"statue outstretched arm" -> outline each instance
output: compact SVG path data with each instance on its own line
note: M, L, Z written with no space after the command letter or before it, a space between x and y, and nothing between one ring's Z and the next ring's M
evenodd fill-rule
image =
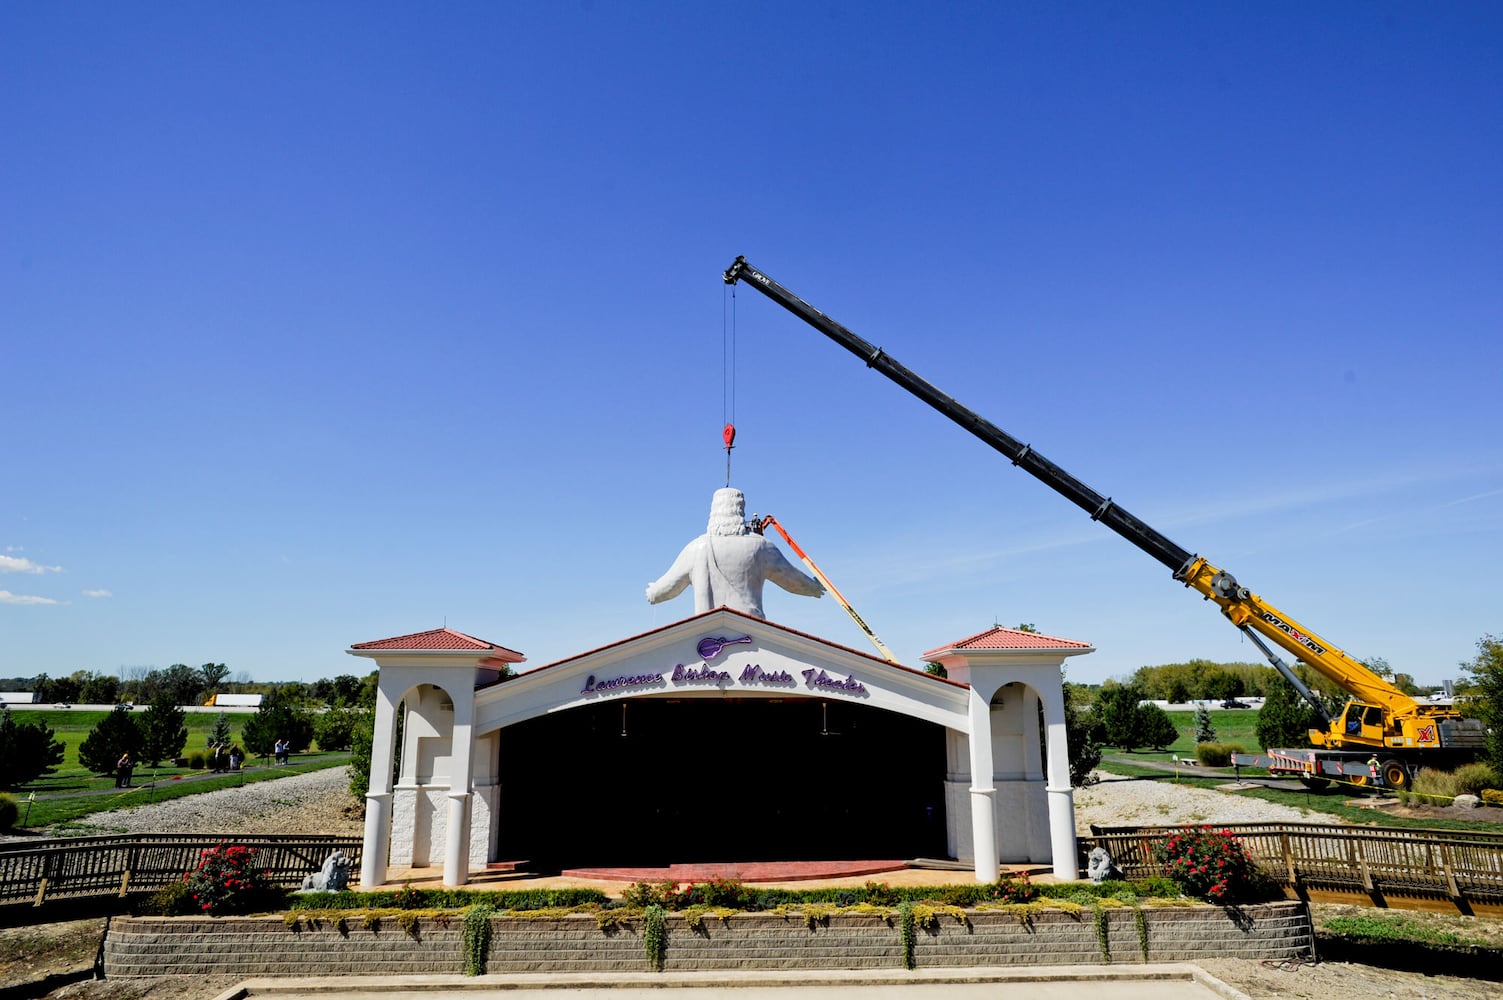
M800 570L789 562L776 547L769 545L766 550L766 578L788 592L802 596L821 597L825 590L818 580Z
M691 582L691 572L693 567L696 542L692 542L683 549L665 574L648 585L646 589L646 598L651 605L672 599L682 593Z

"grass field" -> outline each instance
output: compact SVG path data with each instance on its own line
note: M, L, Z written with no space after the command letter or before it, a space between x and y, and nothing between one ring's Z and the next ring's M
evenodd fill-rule
M252 766L238 772L220 775L164 769L154 779L149 769L135 772L139 783L128 789L114 790L112 780L107 781L111 794L40 798L30 805L30 816L23 816L27 829L38 830L50 828L54 835L63 836L99 832L94 830L72 829L75 820L90 814L158 802L228 787L279 779L348 763L350 755L346 753L311 754L293 758L294 763L286 767ZM28 804L23 801L21 808L24 815ZM190 781L186 774L196 775Z
M142 764L136 768L131 789L115 789L113 776L98 776L86 770L78 761L78 746L108 713L103 711L11 709L16 722L43 721L65 747L64 760L55 771L13 792L21 802L24 824L33 829L63 825L89 813L201 793L219 788L278 778L346 763L348 752L295 754L290 767L267 767L253 758L241 772L213 776L203 769L175 767L170 760L155 768ZM204 750L218 713L188 713L184 719L189 732L182 756ZM253 716L247 713L227 713L233 742L240 746L244 723ZM26 800L33 792L37 799L28 805Z
M1421 828L1503 832L1503 823L1435 818L1413 818L1394 816L1382 810L1346 805L1347 801L1370 793L1334 785L1321 791L1303 790L1291 791L1263 788L1248 789L1235 794L1324 813L1354 824L1399 828ZM1233 773L1229 767L1224 778L1195 778L1133 764L1172 764L1175 756L1184 759L1194 757L1194 711L1174 711L1167 713L1181 734L1175 743L1161 751L1146 750L1130 753L1114 748L1106 748L1107 755L1116 759L1103 762L1101 769L1113 773L1211 789L1226 783ZM1249 710L1212 710L1211 717L1219 742L1241 745L1248 753L1260 751L1256 735L1257 712ZM1243 776L1264 776L1266 772L1255 769L1242 769Z
M22 793L34 791L39 795L66 792L84 791L113 786L113 777L97 777L86 770L78 761L78 747L94 727L110 713L103 711L11 709L15 722L40 721L53 730L55 738L65 745L64 760L53 773L21 788ZM184 756L205 750L208 736L217 718L215 713L188 713L185 718L189 738L182 752ZM251 715L228 715L233 742L240 743L244 723ZM158 771L163 774L182 774L197 773L191 769L174 769L168 760ZM141 774L146 768L138 766L137 775ZM135 714L140 715L145 709L137 709Z
M1254 710L1225 710L1220 709L1209 712L1218 742L1241 745L1246 752L1256 752L1260 749L1256 734L1258 712ZM1170 711L1166 713L1179 733L1179 738L1159 756L1166 758L1176 756L1183 758L1195 757L1195 713L1191 711ZM1154 751L1143 751L1143 756L1153 756Z

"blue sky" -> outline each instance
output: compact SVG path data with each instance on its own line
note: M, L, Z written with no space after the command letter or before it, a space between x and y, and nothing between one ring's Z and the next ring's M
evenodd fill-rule
M0 8L0 412L7 438L0 502L0 676L219 661L261 680L358 672L349 644L446 625L548 662L689 616L691 597L649 607L642 590L702 528L726 469L719 431L729 410L740 431L731 477L755 511L777 515L902 660L996 624L1026 623L1098 646L1069 669L1086 682L1188 658L1257 660L1235 630L1149 558L751 290L728 294L718 275L737 254L1345 650L1437 682L1503 624L1496 569L1503 556L1503 347L1503 9L1494 4L711 4L595 3L7 4ZM837 605L768 590L769 618L862 649L865 640ZM734 399L724 393L726 340L734 339Z

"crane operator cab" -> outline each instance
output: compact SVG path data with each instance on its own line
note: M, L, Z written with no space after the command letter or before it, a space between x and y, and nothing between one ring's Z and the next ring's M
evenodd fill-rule
M1383 738L1383 710L1380 706L1365 704L1353 701L1346 704L1343 731L1348 737L1365 742L1381 743Z

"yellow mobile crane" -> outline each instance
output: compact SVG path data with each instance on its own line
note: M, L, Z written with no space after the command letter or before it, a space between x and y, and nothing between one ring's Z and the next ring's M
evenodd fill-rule
M1486 729L1479 720L1467 718L1450 706L1421 704L1332 644L1240 584L1232 574L1181 547L1024 444L939 390L885 353L805 302L739 256L722 276L728 285L740 282L760 292L965 429L1171 570L1175 579L1217 604L1224 616L1256 644L1273 665L1315 709L1327 728L1310 730L1311 748L1275 749L1264 755L1244 755L1237 763L1269 767L1270 772L1292 774L1313 785L1334 777L1366 785L1372 776L1368 760L1379 758L1378 777L1391 788L1407 787L1419 766L1448 767L1475 758L1485 743ZM1268 646L1271 641L1350 694L1351 699L1334 719L1292 669Z

